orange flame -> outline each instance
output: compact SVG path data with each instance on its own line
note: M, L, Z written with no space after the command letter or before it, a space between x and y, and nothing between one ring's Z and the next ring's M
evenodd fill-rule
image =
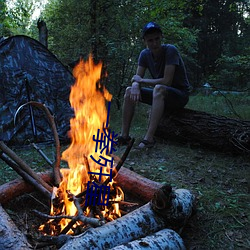
M62 159L68 162L69 170L62 169L63 178L59 188L63 195L63 200L65 205L63 214L73 216L78 212L73 202L68 201L67 194L67 190L76 195L87 189L85 188L89 179L88 171L97 172L100 167L96 162L90 159L88 163L88 169L86 165L86 159L89 159L91 155L97 160L101 154L99 150L95 151L96 142L93 141L93 135L97 134L99 128L101 132L106 123L107 117L106 101L111 101L112 96L105 88L100 85L100 80L102 67L102 63L95 65L91 55L85 63L82 59L74 69L73 74L76 80L74 85L72 86L70 96L70 102L75 114L74 118L70 119L70 125L71 129L69 133L72 141L70 146L62 154ZM68 220L63 220L62 222L61 229L62 229L68 224ZM119 208L114 206L115 213L119 215ZM109 173L111 168L105 167L105 172ZM119 191L120 196L119 199L123 199L123 193ZM104 155L107 159L112 157ZM105 181L106 177L101 181Z

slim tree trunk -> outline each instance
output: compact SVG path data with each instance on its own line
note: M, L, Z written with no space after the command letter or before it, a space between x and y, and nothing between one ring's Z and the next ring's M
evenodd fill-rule
M37 25L37 26L39 30L39 42L43 44L47 49L48 46L48 30L46 24L43 20L39 19L38 18Z

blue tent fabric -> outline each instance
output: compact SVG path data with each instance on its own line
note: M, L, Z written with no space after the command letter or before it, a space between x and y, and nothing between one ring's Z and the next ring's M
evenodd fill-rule
M15 36L0 40L0 139L11 144L23 144L27 142L45 142L53 139L53 135L48 121L44 112L36 108L30 108L27 104L18 114L14 124L14 116L19 107L29 101L35 101L43 104L49 109L55 120L59 137L61 141L68 140L67 132L70 128L70 119L73 115L73 111L70 106L69 99L70 90L71 86L74 82L74 78L70 71L58 60L54 54L49 51L46 47L36 40L29 37L20 35L21 36Z

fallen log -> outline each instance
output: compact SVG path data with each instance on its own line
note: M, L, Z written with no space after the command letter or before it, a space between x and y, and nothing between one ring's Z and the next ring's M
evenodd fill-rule
M199 144L208 148L218 150L223 152L250 153L250 121L246 121L210 114L203 112L187 109L183 109L175 113L163 117L154 136L168 140L172 140L187 143L191 145L195 145Z
M32 249L32 248L25 237L18 229L9 216L5 211L0 204L0 249L11 250L23 250Z
M160 191L161 195L155 195L150 203L148 203L128 214L104 225L97 228L92 228L80 235L70 238L60 249L62 250L79 249L83 248L87 250L102 249L109 249L119 245L124 244L156 232L165 228L174 226L177 230L177 225L173 225L172 223L177 221L179 226L183 226L192 213L192 207L194 206L195 198L188 190L182 189L177 192L172 190L170 186L163 186ZM174 220L169 219L173 214ZM179 222L183 219L182 223Z
M164 249L173 250L184 250L186 249L183 241L179 234L177 234L174 230L168 229L163 229L153 234L137 240L129 242L125 244L120 245L113 248L110 250L145 250L143 249L152 250L166 250Z

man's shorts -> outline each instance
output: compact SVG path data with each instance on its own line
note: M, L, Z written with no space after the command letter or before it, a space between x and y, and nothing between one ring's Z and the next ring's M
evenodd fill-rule
M189 95L188 91L184 91L171 87L166 86L167 92L165 99L165 111L172 111L180 109L184 107L187 103L189 99ZM141 99L140 101L147 104L152 105L153 97L153 88L148 88L142 87L141 90Z

